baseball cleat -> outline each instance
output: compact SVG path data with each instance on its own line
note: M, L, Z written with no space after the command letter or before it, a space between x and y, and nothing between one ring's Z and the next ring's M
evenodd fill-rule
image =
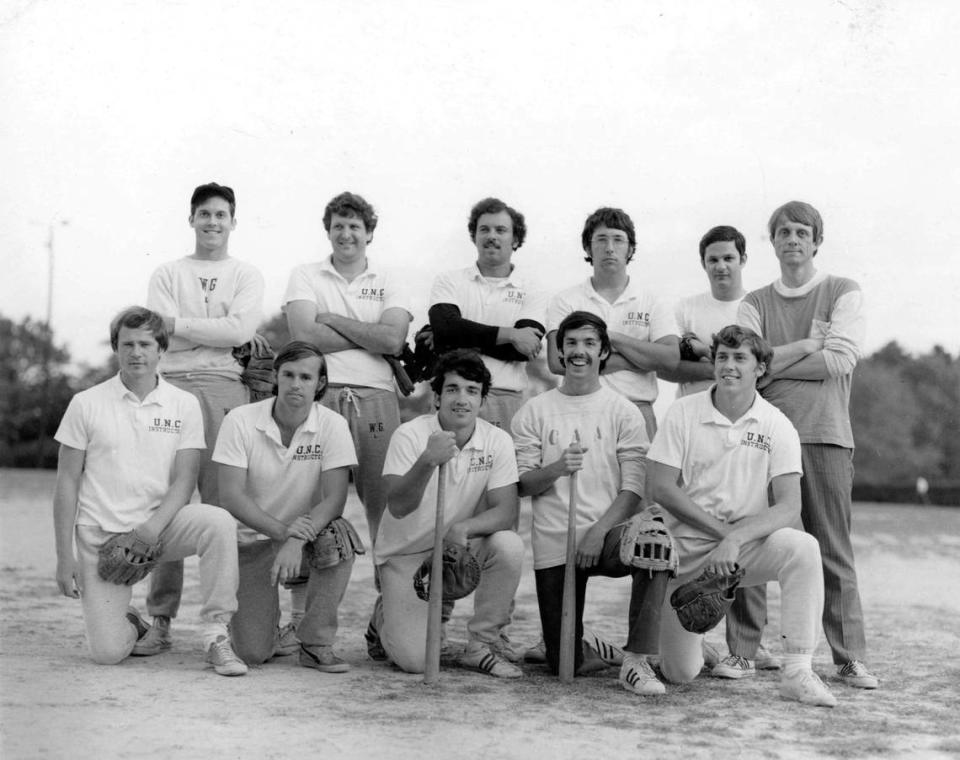
M275 657L292 655L297 652L300 646L300 642L296 635L296 628L292 622L281 627L278 631L278 640L273 655Z
M755 657L755 668L758 670L778 670L782 667L780 659L769 651L761 644L758 647Z
M838 703L836 699L816 674L811 670L803 670L799 673L790 677L785 675L781 677L779 691L781 698L800 702L800 703L814 706L833 707Z
M131 653L132 656L151 656L159 654L170 649L172 645L172 639L170 631L170 618L163 616L153 617L153 624L148 629L137 641ZM130 619L131 611L136 612L131 606L126 616Z
M343 673L350 671L350 664L335 654L331 646L309 646L300 644L299 665L328 673Z
M597 653L600 659L604 661L608 666L619 666L623 664L625 655L623 649L604 639L590 629L584 628L583 633L583 642Z
M625 653L624 660L620 670L619 681L623 688L636 694L644 696L651 696L662 695L666 693L665 685L656 676L645 655Z
M228 637L221 634L217 639L210 644L205 656L205 661L212 666L217 674L225 676L241 676L247 673L248 667L234 652Z
M756 676L756 670L754 664L751 660L731 654L725 657L716 665L712 669L710 674L714 677L733 679L740 679Z
M458 659L458 665L468 668L499 678L519 678L523 676L522 670L508 661L498 653L493 645L488 645L478 641L469 641L463 653Z
M857 688L872 690L877 688L879 684L878 678L871 674L864 664L857 660L853 660L843 665L838 668L838 676L848 685Z

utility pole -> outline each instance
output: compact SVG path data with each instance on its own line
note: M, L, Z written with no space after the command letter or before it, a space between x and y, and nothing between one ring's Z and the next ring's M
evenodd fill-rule
M47 336L43 350L43 370L44 374L40 426L38 433L36 459L35 467L43 468L45 446L47 439L47 430L51 409L50 392L52 375L50 366L53 352L53 343L54 337L52 325L54 282L55 248L55 231L58 226L63 227L69 225L69 220L61 219L56 219L48 224L48 233L46 246L48 253L48 283L46 321L45 325Z

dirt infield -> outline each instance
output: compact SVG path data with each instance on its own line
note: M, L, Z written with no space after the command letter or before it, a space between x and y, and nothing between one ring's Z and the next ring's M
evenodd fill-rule
M526 678L510 683L447 666L436 689L423 687L421 679L367 659L362 636L374 597L371 561L358 561L341 612L338 652L354 666L348 674L330 675L299 667L295 657L279 658L237 679L220 678L203 668L197 634L198 592L195 560L188 560L184 606L174 628L175 642L172 652L111 667L96 666L87 657L79 603L57 594L51 508L53 473L0 470L0 688L0 756L6 759L134 756L144 758L415 758L768 757L944 757L960 755L960 730L956 716L960 701L960 510L857 504L854 515L854 531L870 651L870 667L883 679L878 692L856 691L835 680L826 644L821 642L814 663L840 701L836 709L809 708L777 699L775 672L739 683L702 677L686 687L669 686L666 697L642 699L619 688L614 668L564 688L540 666L525 666ZM595 629L618 642L625 637L628 581L595 578L590 584L586 620ZM539 635L529 551L511 636L531 644ZM449 630L462 643L470 601L459 604ZM772 649L778 605L776 586L770 587L772 624L766 642ZM351 496L346 515L359 526L364 522L358 502ZM715 630L707 637L722 649L722 633ZM133 597L142 608L144 590L141 583ZM520 529L529 538L529 514Z

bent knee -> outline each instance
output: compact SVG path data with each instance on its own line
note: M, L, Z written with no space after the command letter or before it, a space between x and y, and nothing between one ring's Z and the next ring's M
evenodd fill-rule
M91 644L90 649L91 656L95 663L102 665L114 665L118 664L127 658L130 654L132 650L132 645L126 643L119 645Z
M815 537L808 533L792 528L782 528L771 534L770 539L788 556L802 562L817 564L821 563L821 557L819 543Z
M673 684L684 684L693 681L699 674L703 666L702 658L699 662L676 662L672 661L667 657L661 657L660 669L664 679Z
M391 642L384 638L383 641L384 648L390 660L398 667L405 672L417 674L422 674L425 669L425 649L423 645L419 647L399 646Z
M522 564L525 549L522 538L513 530L503 530L491 534L485 539L491 553L503 561L518 565Z

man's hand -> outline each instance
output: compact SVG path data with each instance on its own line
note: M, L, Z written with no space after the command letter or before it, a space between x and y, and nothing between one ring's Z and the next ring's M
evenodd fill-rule
M733 574L736 570L741 548L740 544L736 540L726 537L707 555L702 569L711 574Z
M259 333L255 333L251 339L252 354L256 356L268 356L272 355L272 348L267 338Z
M532 327L528 326L520 328L512 328L510 334L510 342L517 351L531 359L535 358L540 353L542 346L543 331Z
M456 455L457 449L455 441L455 433L451 431L438 430L431 434L428 440L426 448L422 456L425 462L432 466L439 466L450 460Z
M561 475L569 475L583 469L583 465L584 455L588 449L577 443L572 443L568 448L563 451L560 458L554 462L554 466L561 470Z
M288 525L284 534L283 540L294 538L306 541L311 541L315 539L318 532L314 525L309 515L303 515L298 517Z
M605 532L599 525L599 523L594 523L587 531L577 548L576 557L576 566L583 569L594 567L599 561L601 555L605 537Z
M281 583L299 577L302 564L303 542L299 539L293 538L287 540L280 549L271 569L271 584Z
M135 533L140 540L149 545L154 547L159 543L159 539L162 528L155 525L151 518L144 522L134 528Z
M82 586L80 570L80 566L72 552L68 556L60 558L57 564L56 575L57 584L61 594L68 597L75 598L79 598L82 591Z
M468 547L469 543L468 532L462 521L453 524L449 527L443 539L461 546Z

